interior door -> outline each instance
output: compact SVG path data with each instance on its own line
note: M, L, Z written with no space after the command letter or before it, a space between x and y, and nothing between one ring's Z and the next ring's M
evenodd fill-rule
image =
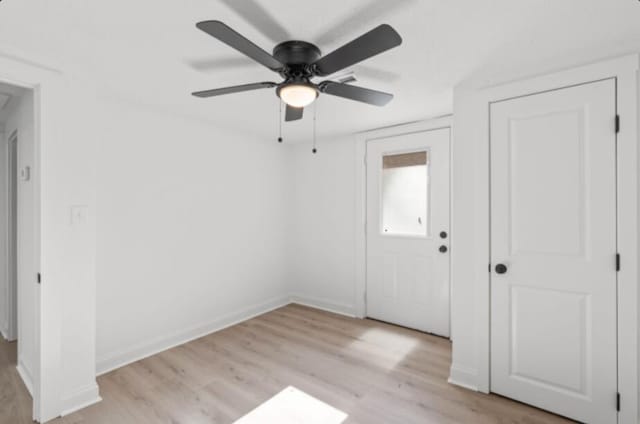
M491 297L491 390L495 392L583 422L596 423L615 423L617 419L616 320L616 136L615 132L616 98L615 80L611 79L498 102L491 105Z
M450 130L446 128L367 141L367 288L366 295L368 317L444 336L449 336L449 180L449 150Z

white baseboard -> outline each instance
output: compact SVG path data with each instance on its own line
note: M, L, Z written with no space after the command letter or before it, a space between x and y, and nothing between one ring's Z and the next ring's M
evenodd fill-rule
M475 370L466 367L458 366L452 363L450 370L450 376L448 380L449 383L474 391L478 391L477 380L477 374Z
M62 409L61 416L65 416L101 401L102 399L99 395L98 385L95 382L87 386L81 388L71 395L62 399Z
M33 397L33 378L31 373L29 369L25 365L22 361L19 361L16 367L17 371L24 383L30 395Z
M356 317L355 307L352 305L337 303L329 300L313 297L297 294L290 295L290 302L334 313L350 317Z
M290 303L289 298L285 296L270 301L252 306L216 319L210 322L201 324L185 330L180 331L140 343L125 349L105 355L97 359L96 368L98 376L113 370L163 351L237 324Z

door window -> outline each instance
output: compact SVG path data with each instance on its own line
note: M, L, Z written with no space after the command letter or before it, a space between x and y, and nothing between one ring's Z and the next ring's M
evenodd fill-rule
M418 151L418 152L384 155L382 162L382 182L381 187L382 231L383 235L395 235L426 236L428 228L428 170L427 151Z

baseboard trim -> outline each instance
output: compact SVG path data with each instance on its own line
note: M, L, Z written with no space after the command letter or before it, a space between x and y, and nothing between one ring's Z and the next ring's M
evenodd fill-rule
M28 368L24 364L22 361L19 361L16 367L17 371L24 383L29 393L33 397L33 380L32 375Z
M318 309L354 318L356 315L355 307L352 305L343 304L324 299L296 294L290 295L290 303L293 303Z
M102 399L99 394L99 390L98 386L95 382L79 389L69 397L62 399L62 407L63 409L60 415L63 416L69 415L79 410L99 402L103 400Z
M252 306L216 319L210 322L195 326L189 329L158 338L135 345L131 348L111 353L98 358L96 365L97 375L101 375L121 367L169 349L240 323L278 308L285 306L291 302L287 296L274 299L270 301Z
M478 391L477 380L477 374L475 370L469 368L456 365L452 363L450 370L450 376L448 379L448 383L474 391Z

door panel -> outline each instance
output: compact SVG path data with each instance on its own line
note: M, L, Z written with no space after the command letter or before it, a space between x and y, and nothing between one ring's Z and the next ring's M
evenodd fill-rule
M370 141L367 144L367 315L373 318L445 336L449 336L449 269L448 238L443 239L438 235L442 231L449 232L449 129L440 129ZM439 252L440 245L447 247L447 252Z
M616 403L617 384L616 369L616 233L615 80L597 82L491 104L491 263L506 265L506 273L499 274L494 267L491 277L491 391L585 422L613 423L617 420Z

